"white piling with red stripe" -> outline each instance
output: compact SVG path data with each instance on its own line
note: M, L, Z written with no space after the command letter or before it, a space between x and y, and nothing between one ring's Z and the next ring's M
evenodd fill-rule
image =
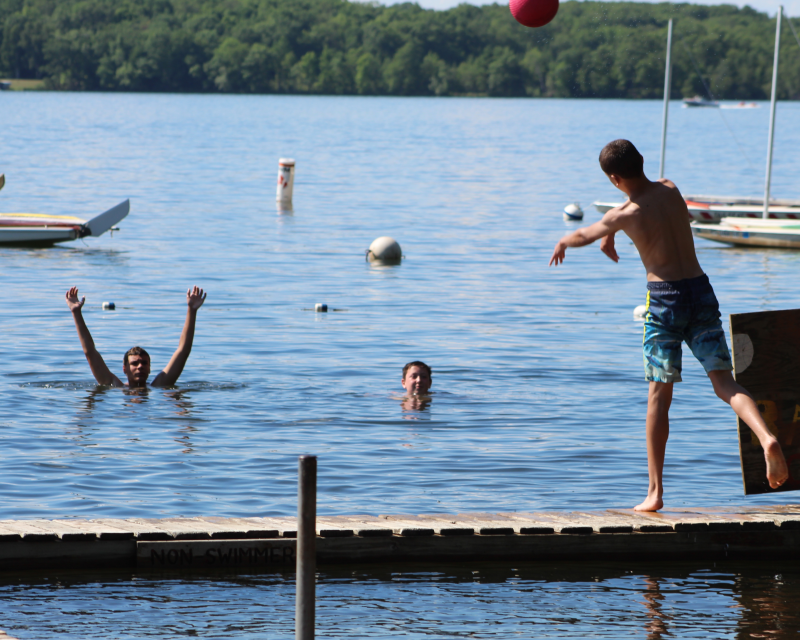
M287 158L279 158L279 167L277 183L277 189L276 200L283 203L291 203L293 192L293 186L295 170L295 160Z

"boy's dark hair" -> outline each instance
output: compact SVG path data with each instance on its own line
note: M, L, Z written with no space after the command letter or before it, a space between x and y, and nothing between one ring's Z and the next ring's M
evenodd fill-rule
M430 366L421 361L413 361L406 364L403 369L402 374L402 379L404 380L406 376L408 370L412 367L417 366L426 369L429 377L432 377L432 370Z
M138 346L134 346L125 353L123 360L125 366L127 367L129 363L129 356L145 356L149 362L151 359L149 354L142 348Z
M643 158L634 145L630 141L623 139L617 139L607 144L602 150L599 157L599 161L602 169L607 175L615 175L626 179L637 178L643 175Z

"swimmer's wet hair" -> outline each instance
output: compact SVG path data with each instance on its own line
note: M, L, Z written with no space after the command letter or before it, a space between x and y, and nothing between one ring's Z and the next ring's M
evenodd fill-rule
M142 355L146 357L148 361L151 361L149 354L142 348L138 346L134 346L125 353L123 360L125 366L127 367L129 363L129 356L137 356Z
M630 141L623 139L617 139L607 144L602 150L599 157L599 161L602 169L607 175L616 175L621 178L628 179L637 178L643 176L643 158L634 145Z
M421 361L412 361L414 362L407 363L404 367L402 373L402 379L404 380L406 376L408 370L412 367L417 366L426 369L429 376L432 378L432 370L430 366L425 363Z

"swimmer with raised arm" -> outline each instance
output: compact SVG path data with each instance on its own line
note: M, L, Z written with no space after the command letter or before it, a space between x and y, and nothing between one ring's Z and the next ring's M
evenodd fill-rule
M601 239L600 248L614 263L620 261L613 243L617 231L624 231L636 246L647 273L647 306L643 340L645 377L650 382L646 423L649 487L646 499L634 509L642 511L655 511L663 507L663 468L669 429L668 413L672 399L674 382L681 382L682 341L686 342L707 373L718 397L727 403L757 436L765 452L767 479L772 488L779 488L788 478L788 470L780 445L763 420L752 397L732 376L732 363L720 320L719 306L712 288L697 259L686 203L674 183L665 179L650 181L643 172L643 159L632 143L626 140L615 140L604 147L600 155L600 165L612 183L629 197L625 203L608 211L600 221L566 235L555 246L550 265L563 263L567 248L582 247Z
M147 386L147 380L150 374L150 358L146 351L140 347L133 347L125 353L123 360L123 371L127 378L127 385L111 372L95 347L93 340L82 316L82 308L86 298L78 299L78 287L71 287L66 294L66 302L73 316L83 350L95 378L98 384L118 387L143 388ZM166 387L173 386L182 372L190 354L193 342L197 312L207 298L202 289L194 286L187 291L187 314L179 345L166 367L154 379L150 385L156 387Z

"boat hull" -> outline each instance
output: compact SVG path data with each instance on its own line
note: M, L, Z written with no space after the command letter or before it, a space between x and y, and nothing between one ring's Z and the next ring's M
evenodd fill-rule
M60 242L70 241L76 239L81 236L81 227L36 227L14 226L12 227L0 227L0 245L51 245Z
M716 224L692 223L692 231L695 236L709 240L730 244L744 246L775 248L800 249L800 228L781 228L777 226L765 226L747 225L739 226L734 223L722 223Z

